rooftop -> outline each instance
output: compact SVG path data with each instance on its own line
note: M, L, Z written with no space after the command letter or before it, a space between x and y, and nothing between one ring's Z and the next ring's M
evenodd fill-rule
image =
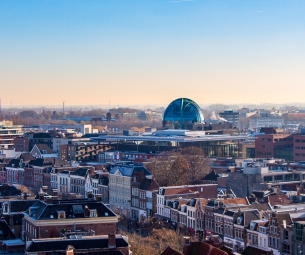
M53 200L51 204L43 201L38 201L29 208L24 214L31 218L35 220L57 220L61 218L72 219L77 218L100 217L116 217L116 214L113 212L106 206L101 202L77 199L75 200ZM96 215L94 216L90 215L90 210L96 210Z
M28 243L26 248L26 252L32 252L30 253L39 252L44 252L65 251L69 245L73 246L75 250L83 250L87 251L93 249L108 249L109 242L107 241L109 240L107 235L101 235L97 236L83 236L82 238L76 239L51 238L45 239L34 239ZM124 247L128 247L128 243L124 237L120 235L115 235L115 243L116 247L120 248ZM123 254L121 253L110 253L113 254Z

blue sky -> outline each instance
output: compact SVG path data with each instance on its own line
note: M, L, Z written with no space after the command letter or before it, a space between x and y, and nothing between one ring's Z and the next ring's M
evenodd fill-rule
M107 104L109 100L115 105L142 104L167 104L177 97L189 97L201 104L210 103L252 103L269 102L275 103L294 102L302 102L305 82L305 1L281 1L255 0L251 1L210 0L178 1L148 0L140 1L116 0L84 1L41 1L0 0L0 79L2 104L7 105L12 101L14 105L59 104L64 100L69 104ZM51 91L59 93L55 96L50 98Z

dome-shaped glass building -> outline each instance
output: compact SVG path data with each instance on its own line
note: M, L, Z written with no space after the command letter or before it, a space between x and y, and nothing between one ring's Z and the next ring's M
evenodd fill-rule
M177 129L181 128L179 129L187 128L188 124L200 123L204 123L204 119L203 114L199 106L193 101L187 98L178 98L169 104L169 105L164 112L163 117L163 126L165 127L169 127Z

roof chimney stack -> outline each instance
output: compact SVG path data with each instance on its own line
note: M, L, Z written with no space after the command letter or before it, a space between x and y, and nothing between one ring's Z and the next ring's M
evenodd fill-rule
M114 233L109 233L108 238L108 248L116 248L116 238Z

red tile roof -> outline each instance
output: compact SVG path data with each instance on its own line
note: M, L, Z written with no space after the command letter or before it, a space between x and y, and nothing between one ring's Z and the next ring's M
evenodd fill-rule
M229 254L205 242L190 242L189 246L188 244L184 245L183 254L184 255L192 255L196 254L205 255L227 255Z
M224 199L220 201L224 204L233 204L231 205L238 204L249 205L249 203L247 199L245 198L232 198L228 199Z
M290 199L286 194L277 194L275 195L271 195L267 197L267 201L265 202L269 202L271 206L278 205L288 205L293 203Z

